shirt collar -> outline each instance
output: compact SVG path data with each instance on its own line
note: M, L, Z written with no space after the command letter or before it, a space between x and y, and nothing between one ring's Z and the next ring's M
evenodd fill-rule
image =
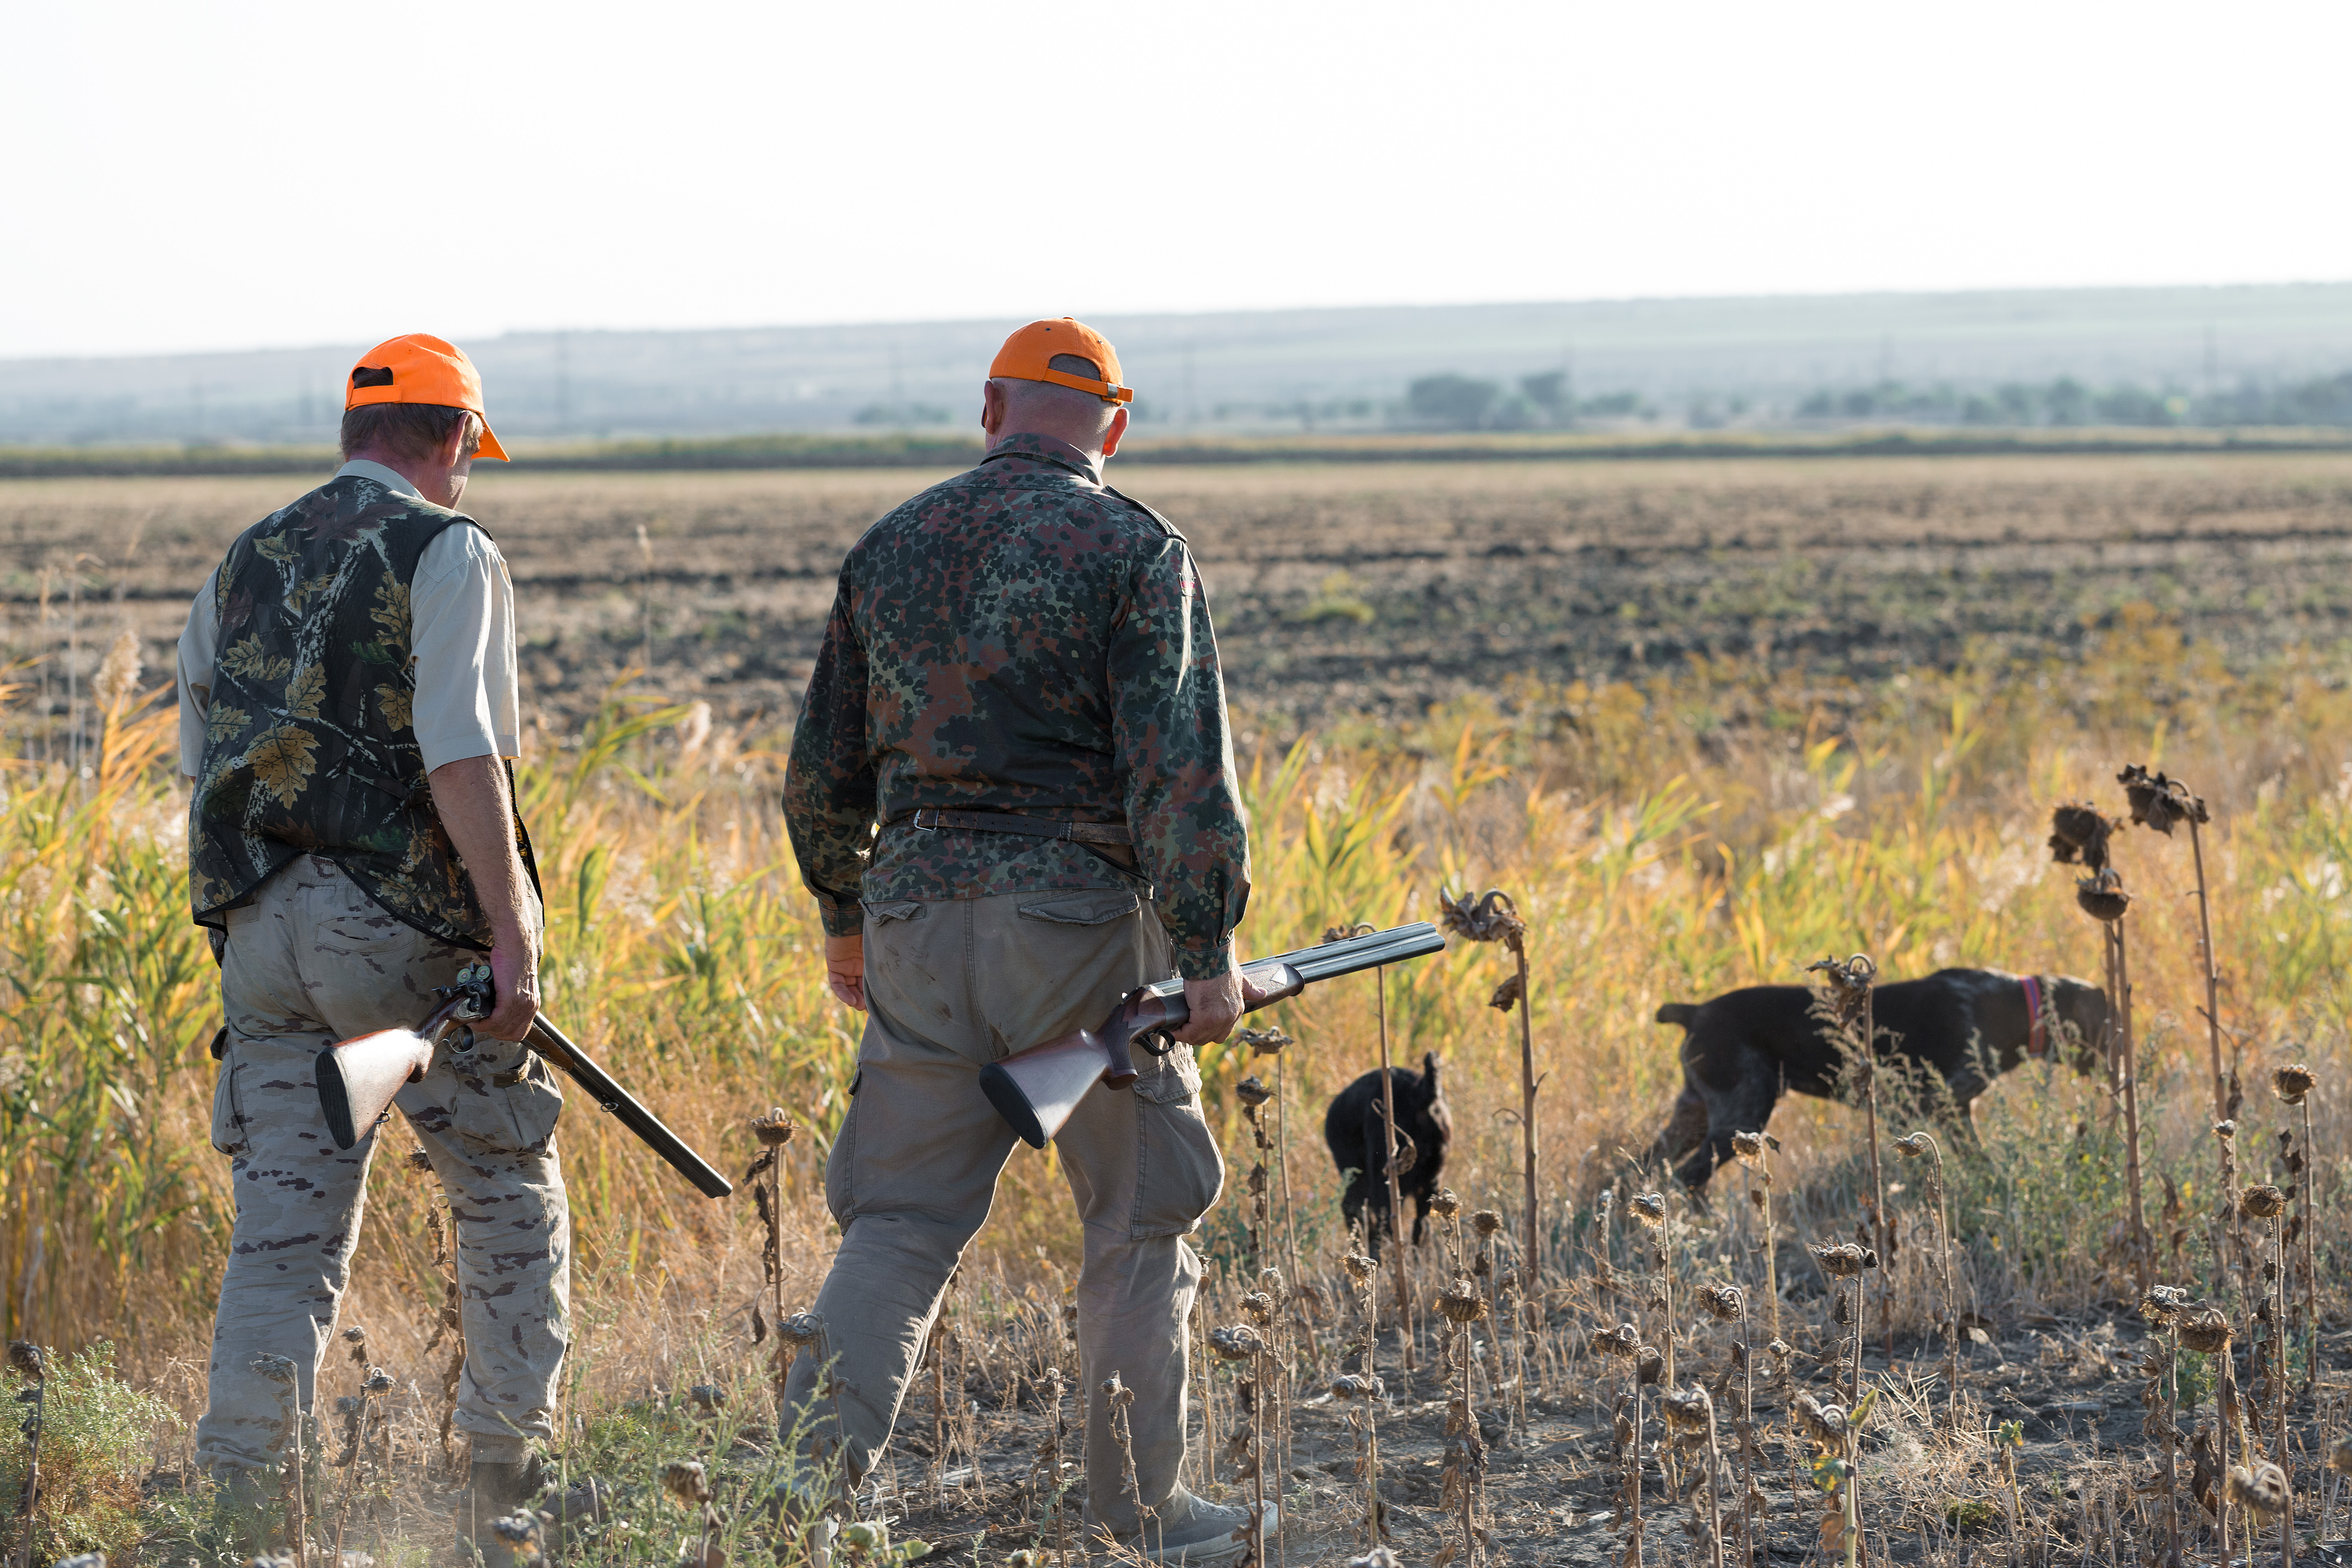
M344 464L334 478L357 477L375 482L397 493L422 500L422 494L406 477L383 465L367 459L354 459Z
M1008 457L1045 461L1072 470L1097 486L1104 484L1099 458L1059 439L1034 434L1022 433L1003 437L988 454L983 462Z

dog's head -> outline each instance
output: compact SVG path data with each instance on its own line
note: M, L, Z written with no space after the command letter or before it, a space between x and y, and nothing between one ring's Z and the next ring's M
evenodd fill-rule
M2045 1005L2054 1016L2054 1028L2050 1049L2053 1059L2063 1059L2078 1073L2088 1077L2104 1070L2103 1050L2108 1024L2107 1000L2103 988L2071 977L2052 975L2044 983Z

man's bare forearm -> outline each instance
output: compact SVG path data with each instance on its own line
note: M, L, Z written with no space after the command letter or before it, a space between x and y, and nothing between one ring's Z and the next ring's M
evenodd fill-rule
M486 913L492 933L492 966L499 986L498 1006L484 1029L495 1038L520 1039L537 1010L538 931L512 826L514 815L505 767L496 756L481 756L447 763L427 775L435 806Z

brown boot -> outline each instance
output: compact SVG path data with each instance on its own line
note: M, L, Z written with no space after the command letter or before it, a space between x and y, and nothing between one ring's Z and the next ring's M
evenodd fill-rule
M468 1487L459 1495L454 1520L460 1558L470 1562L478 1558L489 1568L510 1568L516 1560L518 1542L506 1537L524 1533L512 1526L504 1533L495 1526L515 1515L523 1513L534 1530L538 1523L535 1514L529 1513L529 1505L546 1488L545 1466L536 1454L523 1460L507 1463L476 1461L471 1466Z

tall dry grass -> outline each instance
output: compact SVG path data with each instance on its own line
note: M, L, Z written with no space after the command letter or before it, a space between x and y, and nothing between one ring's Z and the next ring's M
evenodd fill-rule
M1408 732L1332 732L1246 763L1256 883L1244 941L1253 953L1312 943L1328 925L1430 917L1439 885L1506 888L1528 924L1548 1247L1584 1238L1592 1198L1653 1136L1678 1079L1674 1033L1649 1022L1659 1003L1799 975L1823 952L1871 952L1889 979L1957 963L2096 975L2099 939L2041 845L2051 802L2089 796L2119 806L2115 771L2137 761L2188 776L2215 807L2210 846L2226 1029L2254 1095L2277 1060L2309 1059L2320 1069L2320 1207L2342 1199L2347 1000L2337 978L2352 931L2352 701L2329 662L2304 655L2228 671L2151 617L2135 616L2074 667L2026 669L1986 664L1863 689L1753 663L1696 664L1643 685L1523 689L1434 714ZM170 721L149 701L118 706L88 776L17 765L0 809L0 934L9 986L0 1028L0 1299L7 1332L63 1345L115 1337L126 1364L192 1405L228 1215L226 1163L205 1147L217 1004L209 954L185 918L184 790L169 769ZM548 894L548 1009L718 1164L740 1170L756 1152L745 1119L781 1103L808 1130L787 1149L787 1299L811 1293L830 1246L815 1179L853 1068L857 1023L824 993L813 908L799 888L773 805L781 754L696 713L616 702L572 744L528 758L520 777ZM703 1201L608 1121L576 1104L561 1132L575 1220L582 1408L748 1352L761 1239L748 1204ZM1980 1108L1987 1154L1953 1160L1953 1225L1972 1242L1966 1287L1980 1310L2084 1301L2112 1290L2105 1220L2120 1213L2103 1086L2034 1067L2001 1084ZM1457 1134L1446 1181L1474 1205L1518 1213L1516 1022L1487 1006L1504 960L1467 944L1390 974L1387 1007L1400 1060L1445 1059ZM2193 1214L2209 1203L2196 925L2186 845L2133 833L2119 850L2132 882L2152 1184L2170 1176ZM1337 1182L1317 1138L1321 1105L1373 1059L1370 979L1319 987L1285 1006L1287 1128L1303 1251L1328 1258L1338 1239ZM440 1291L425 1239L428 1187L392 1157L378 1161L352 1304L385 1362L423 1379L422 1336ZM1078 1245L1051 1156L1017 1151L982 1249L992 1286L1050 1304L1074 1277ZM1784 1197L1799 1239L1849 1226L1862 1184L1850 1111L1803 1100L1780 1111ZM1211 1050L1209 1104L1237 1148L1241 1052ZM1205 1227L1212 1255L1239 1255L1238 1211L1228 1203ZM1927 1235L1925 1186L1895 1200L1907 1235ZM1904 1299L1915 1322L1930 1312L1924 1271Z

